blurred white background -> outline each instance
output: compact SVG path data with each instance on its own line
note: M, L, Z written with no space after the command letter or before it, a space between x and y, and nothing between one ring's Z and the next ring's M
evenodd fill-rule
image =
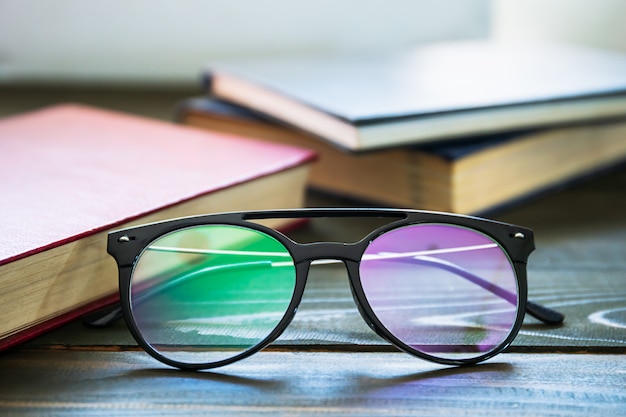
M38 82L195 85L201 69L208 60L255 55L357 51L398 48L425 42L456 39L493 37L501 39L546 39L568 41L626 50L626 1L620 0L260 0L131 0L0 0L0 84Z
M622 0L491 0L492 11L491 32L493 37L505 40L546 40L584 44L597 47L615 49L626 52L626 1Z

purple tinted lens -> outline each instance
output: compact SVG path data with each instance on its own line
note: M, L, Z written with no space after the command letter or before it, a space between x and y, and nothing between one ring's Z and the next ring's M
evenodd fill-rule
M516 276L511 261L499 244L489 237L477 231L459 226L438 224L418 224L391 230L372 241L364 253L360 268L361 285L372 310L385 329L411 349L440 359L467 360L485 355L500 347L511 333L516 321L518 306L518 289Z

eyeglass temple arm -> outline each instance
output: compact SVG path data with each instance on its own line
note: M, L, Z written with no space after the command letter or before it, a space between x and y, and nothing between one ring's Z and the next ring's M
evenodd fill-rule
M404 259L408 261L445 270L465 279L491 292L512 304L517 304L517 295L501 287L491 283L480 277L453 263L434 257L420 255L416 256L398 258L396 255L388 258L383 254L379 254L382 256L376 258L381 260L392 259ZM118 303L109 307L91 314L87 315L82 318L83 323L91 327L106 327L122 316L122 306ZM563 314L557 311L529 300L527 300L526 307L526 312L537 319L549 325L556 325L562 323L565 318Z
M226 269L265 266L271 266L271 261L261 261L259 262L250 262L235 264L212 266L177 277L176 279L149 289L142 294L141 299L149 298L150 297L179 284L180 282L189 280L210 270ZM107 327L123 316L123 312L120 301L89 314L84 315L81 319L84 324L90 327L98 328Z
M422 265L434 267L445 270L463 278L487 290L512 304L517 304L517 295L482 278L453 263L438 258L427 256L414 256L406 259ZM553 325L559 324L563 322L565 318L563 314L555 310L528 300L526 304L526 312L532 316L546 324ZM384 257L379 259L385 259Z
M94 312L85 315L81 317L82 323L90 327L98 328L102 328L106 327L110 325L114 322L122 317L122 309L121 305L119 301L118 301L110 305Z

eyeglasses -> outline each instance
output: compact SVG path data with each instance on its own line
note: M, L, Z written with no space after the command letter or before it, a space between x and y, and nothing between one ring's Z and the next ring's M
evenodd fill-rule
M334 260L346 265L351 290L361 316L376 333L403 351L437 363L459 365L476 363L492 357L506 348L518 333L526 312L547 324L559 324L564 318L562 314L527 300L526 262L534 247L532 230L475 217L433 212L387 209L303 209L212 214L178 219L116 231L109 234L108 251L119 265L121 307L129 329L139 344L153 357L174 367L189 369L207 369L226 365L249 356L267 346L283 332L294 317L303 294L310 265L321 260ZM323 217L376 217L390 220L355 243L331 242L297 243L280 232L258 223L268 219L307 219Z

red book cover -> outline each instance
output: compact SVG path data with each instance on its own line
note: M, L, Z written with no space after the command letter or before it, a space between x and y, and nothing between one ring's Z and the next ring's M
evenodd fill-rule
M113 299L117 290L117 273L105 250L105 232L133 222L155 221L172 214L189 215L200 213L171 210L180 207L185 208L205 197L213 197L213 205L207 203L206 208L223 207L219 203L225 199L219 192L245 184L261 187L272 187L258 181L306 166L315 156L312 151L185 127L169 123L81 105L64 104L0 120L0 311L0 349L4 349L74 318ZM228 210L273 208L274 195L304 193L303 180L299 190L266 189L261 197L252 195L237 207L224 207Z

